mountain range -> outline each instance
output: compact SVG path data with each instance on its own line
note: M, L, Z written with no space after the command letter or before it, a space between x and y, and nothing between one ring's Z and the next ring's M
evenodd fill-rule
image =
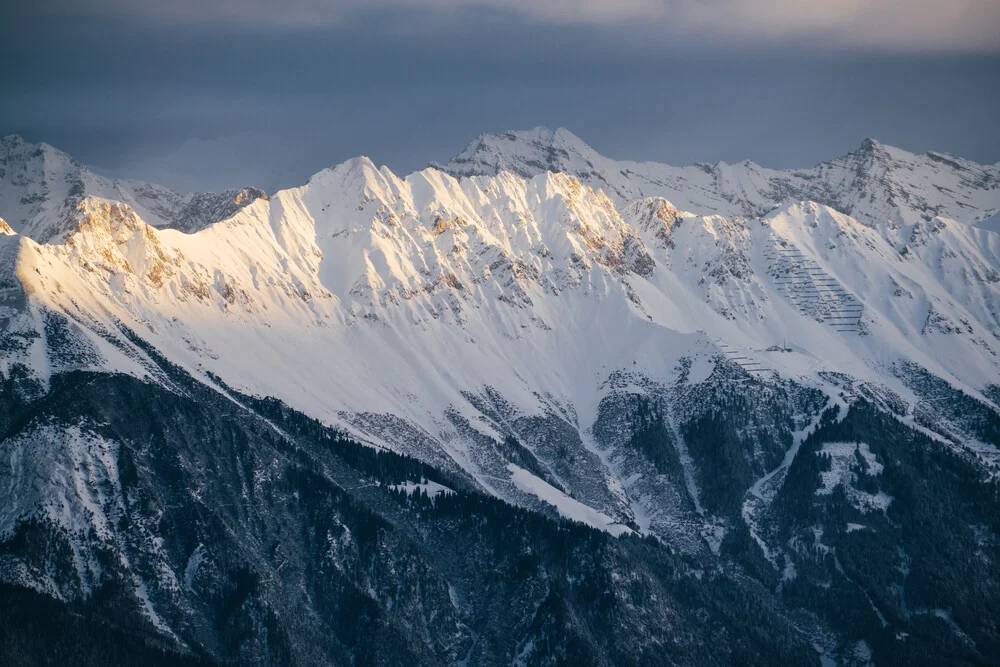
M852 153L808 169L771 170L750 162L681 167L605 159L567 130L540 129L481 136L451 161L401 177L361 156L320 172L302 186L269 194L253 187L187 196L147 183L102 178L51 146L5 137L0 156L0 579L6 588L0 643L11 661L54 651L78 664L141 659L172 663L671 664L989 664L1000 658L1000 630L991 611L1000 605L1000 284L1000 168L938 153L916 155L867 139ZM52 617L64 628L45 645L28 640Z

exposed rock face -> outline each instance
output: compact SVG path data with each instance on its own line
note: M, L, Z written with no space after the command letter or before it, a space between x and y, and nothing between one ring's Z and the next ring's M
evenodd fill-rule
M267 193L257 188L248 187L239 189L229 189L215 193L198 193L191 195L178 211L172 213L167 227L190 233L194 233L218 221L225 220L232 217L242 208L258 200L267 200Z

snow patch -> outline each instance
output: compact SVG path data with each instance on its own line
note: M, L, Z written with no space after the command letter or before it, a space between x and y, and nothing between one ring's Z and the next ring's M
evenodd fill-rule
M859 465L858 456L863 459L867 467L867 475L878 476L884 469L866 443L833 442L824 444L821 452L831 457L831 469L821 473L822 486L816 491L816 495L830 495L838 486L842 487L851 503L863 512L880 511L884 512L892 501L892 497L881 491L874 493L863 491L856 488L857 475L854 470Z
M555 507L561 516L568 518L605 531L616 536L633 531L629 528L614 522L611 518L572 498L526 470L510 463L506 468L512 473L511 480L516 487L522 491L533 495L545 502Z

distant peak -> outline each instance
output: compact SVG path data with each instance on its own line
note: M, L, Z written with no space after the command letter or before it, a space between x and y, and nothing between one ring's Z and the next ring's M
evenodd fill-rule
M873 153L881 150L885 148L885 145L872 137L866 137L862 142L858 150L863 153Z
M0 145L3 151L3 159L28 160L43 157L67 163L79 169L79 164L73 157L61 150L45 142L33 143L26 141L21 135L11 134L0 139Z
M308 182L312 182L324 175L338 175L342 177L353 175L362 175L370 171L378 172L378 168L368 156L360 155L348 159L338 164L328 167L313 175Z
M25 147L32 148L38 151L42 151L48 153L55 153L64 154L62 151L45 142L40 142L36 144L26 141L23 136L16 134L11 134L3 137L0 141L6 148L20 148Z
M568 129L561 127L554 130L546 126L539 125L529 130L510 130L498 134L488 133L481 135L478 141L472 143L480 143L484 140L497 140L510 142L517 141L523 141L542 144L575 144L587 146L582 140Z
M506 133L537 140L542 141L552 141L556 136L557 130L553 130L546 126L539 125L529 130L511 131Z
M346 160L340 164L333 167L333 171L346 172L362 172L368 170L378 170L377 166L372 159L364 155L359 155Z
M925 158L934 159L941 156L951 160L960 159L953 156L932 151L924 153L917 153L888 144L871 137L867 137L861 143L858 149L848 154L850 156L859 156L883 161L888 159L910 161Z
M596 152L570 131L561 127L555 130L540 125L528 130L511 130L499 133L485 133L469 144L461 153L445 164L433 163L429 165L456 176L495 175L502 171L509 171L526 178L544 171L576 171L572 168L575 161L587 166Z
M351 193L364 199L369 198L376 193L383 193L391 190L395 175L385 167L379 168L368 156L356 156L334 166L326 168L310 177L304 187L316 188L323 190L330 188L337 192L344 193Z

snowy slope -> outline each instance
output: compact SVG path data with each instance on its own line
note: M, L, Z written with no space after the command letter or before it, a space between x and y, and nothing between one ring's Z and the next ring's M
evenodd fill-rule
M573 174L592 187L604 189L620 206L644 196L662 196L681 209L704 214L719 214L731 217L758 217L779 205L798 200L810 200L826 204L870 226L899 226L939 216L971 223L1000 207L1000 165L983 165L938 152L917 155L867 138L856 151L807 169L779 170L765 168L748 160L732 165L723 162L680 167L652 162L617 161L600 155L568 130L537 127L532 130L483 135L441 168L454 175L495 174L504 169L528 177L546 170Z

